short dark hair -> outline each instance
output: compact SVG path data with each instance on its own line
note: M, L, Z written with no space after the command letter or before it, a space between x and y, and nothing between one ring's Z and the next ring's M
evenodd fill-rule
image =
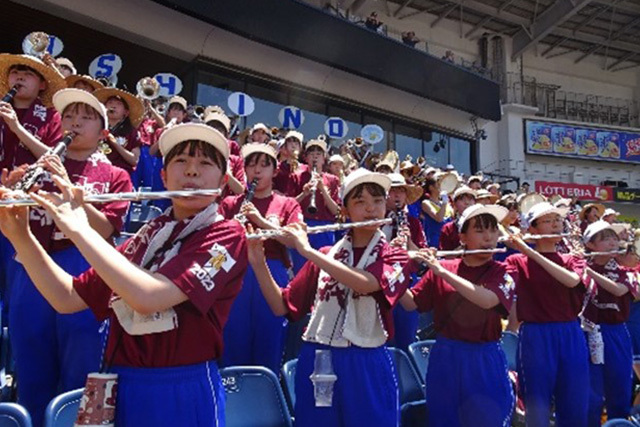
M164 156L163 167L165 170L171 161L178 155L182 153L186 150L189 156L194 157L197 151L199 151L206 157L212 160L220 169L224 173L227 169L227 162L222 153L215 148L210 144L206 142L198 140L188 140L179 143L175 146Z
M254 152L245 158L245 166L250 165L256 164L262 160L264 158L266 158L274 169L275 170L277 166L277 164L276 159L269 155L265 153L259 152Z
M498 225L497 220L493 215L486 213L474 217L464 223L460 233L465 234L468 230L471 225L472 220L475 229L479 230L490 229L497 229Z
M352 198L356 198L361 196L364 189L374 197L386 197L386 192L384 188L378 184L369 182L367 182L358 185L347 194L344 198L344 205L346 206L347 202Z
M95 119L95 118L99 118L103 127L105 126L105 118L100 115L99 112L89 105L85 103L79 102L75 102L66 106L62 113L62 117L66 112L70 112L75 114L82 113L86 114L90 116Z
M41 80L46 81L42 74L33 68L23 64L15 64L10 67L8 71L16 70L19 71L29 71L35 73Z

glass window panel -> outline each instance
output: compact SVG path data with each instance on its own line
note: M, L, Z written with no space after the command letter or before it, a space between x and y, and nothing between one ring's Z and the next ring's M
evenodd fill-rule
M448 162L448 145L446 136L437 132L430 132L431 138L432 139L428 140L428 134L425 135L424 150L424 155L428 164L435 167L444 168Z
M420 133L420 129L417 127L412 127L400 125L395 125L395 149L398 153L401 160L404 160L407 155L411 156L414 163L418 157L422 156L423 148L423 144Z
M295 94L291 96L289 101L290 105L300 108L304 115L304 121L298 130L304 134L306 140L312 139L324 133L324 123L328 117L325 115L326 105L313 99L313 95Z
M361 119L361 112L358 110L351 110L333 105L329 105L328 110L328 117L339 117L344 120L347 124L348 129L347 134L344 140L352 139L360 136L360 132L362 128ZM331 140L332 146L337 147L342 144L343 140Z
M229 95L234 92L243 90L244 84L242 81L220 76L205 72L200 72L198 81L196 99L196 103L200 105L217 105L223 108L227 113L231 113L228 108L227 100Z
M463 174L470 175L471 171L470 158L470 144L468 141L450 137L449 149L450 157L449 163L453 164L458 172Z
M260 86L256 84L247 84L246 93L255 101L255 109L253 113L245 118L244 127L250 127L257 123L263 123L270 127L280 127L278 116L281 109L286 106L287 98L286 93L280 90L273 88Z

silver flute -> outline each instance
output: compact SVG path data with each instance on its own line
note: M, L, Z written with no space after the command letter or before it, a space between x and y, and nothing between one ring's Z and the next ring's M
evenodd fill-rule
M179 190L151 192L135 192L109 193L93 195L87 195L83 198L85 203L106 203L122 201L129 201L152 200L172 198L179 198L202 197L218 196L222 193L220 189L198 189L196 190ZM4 199L0 200L0 207L11 207L34 206L38 205L34 200L28 196L18 199Z
M493 249L483 249L467 250L461 249L463 250L439 251L436 252L436 256L441 257L454 256L456 257L461 256L483 254L489 254L504 253L508 250L505 248L495 248Z
M563 233L559 234L525 234L520 236L520 239L525 240L523 241L538 240L550 238L568 237L572 234L570 233ZM503 242L509 240L511 236L503 236L498 238L498 242Z
M325 232L345 230L348 229L369 226L379 226L388 224L392 224L393 218L385 218L387 219L382 219L358 222L350 223L340 223L321 226L309 227L306 232L308 234L316 234ZM246 235L248 240L259 239L266 239L284 236L284 232L279 229L275 229L271 230L260 230L254 233Z

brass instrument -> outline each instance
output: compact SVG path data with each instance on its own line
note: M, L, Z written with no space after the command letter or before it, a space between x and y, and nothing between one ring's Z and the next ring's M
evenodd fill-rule
M4 95L1 101L2 102L10 103L12 101L20 87L20 85L16 84Z
M14 190L28 192L42 178L45 173L44 167L36 162L28 167L25 174L13 187ZM51 155L55 155L61 157L65 152L68 146L76 136L76 132L70 131L56 145L45 152L42 156Z
M96 204L126 201L156 200L170 198L180 198L203 197L219 196L222 192L220 189L199 189L195 190L179 190L152 192L134 192L112 193L107 193L95 195L86 195L83 200L86 203ZM28 197L17 199L4 199L0 200L0 208L5 207L23 207L38 206L37 202Z
M136 87L137 93L140 98L150 101L155 99L159 97L161 88L159 82L155 79L151 77L144 77L137 82Z
M296 172L299 166L299 157L300 153L299 150L295 150L292 154L292 158L290 160L290 168L292 173Z
M113 75L106 77L108 76L96 76L96 81L97 81L107 88L115 88L118 80L117 75L113 74Z
M48 46L49 46L50 38L48 34L43 32L33 32L27 35L23 41L23 51L26 55L33 56L38 58L42 58L47 52Z
M450 172L445 172L438 175L436 179L437 182L441 191L443 191L449 194L453 193L458 187L460 183L458 176L455 172L448 171Z
M520 213L525 215L536 205L543 202L547 201L546 197L539 193L529 193L519 197L518 202L518 206Z
M310 199L309 204L306 211L310 214L314 214L318 211L316 203L317 183L321 178L318 173L317 168L317 164L315 160L312 167L311 180L312 183L310 193Z

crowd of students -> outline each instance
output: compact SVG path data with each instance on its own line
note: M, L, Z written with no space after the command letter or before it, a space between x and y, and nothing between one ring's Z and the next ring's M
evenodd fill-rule
M630 227L601 219L606 214L599 204L585 206L579 214L570 211L571 200L541 201L518 213L522 195L501 194L499 186L474 175L464 180L454 172L381 161L365 170L322 138L306 139L301 132L284 129L276 139L264 123L251 127L240 147L231 134L231 120L219 106L209 106L198 120L189 120L187 101L179 95L168 100L164 116L149 102L76 73L70 60L44 61L24 55L0 54L0 94L18 89L11 100L0 102L1 192L4 199L23 197L13 189L36 164L46 171L30 195L38 207L0 207L2 299L10 332L19 402L29 410L36 426L42 424L45 406L56 394L83 386L87 373L99 370L118 374L116 425L225 425L224 391L217 366L261 365L279 373L287 336L297 330L288 323L308 319L297 358L295 419L298 426L364 425L395 426L399 421L398 382L388 343L404 348L416 340L417 312L432 313L436 335L426 379L429 426L510 426L516 397L499 340L509 317L509 328L519 332L517 393L523 401L527 426L547 426L554 412L556 426L599 426L603 405L609 417L628 417L632 401L632 354L640 353L638 328L627 329L640 282L638 258ZM173 190L221 189L223 195L171 198L163 212L117 248L112 243L122 230L129 203L116 201L95 206L85 202L86 195L127 192L136 187ZM316 404L311 376L319 350L329 351L337 378L330 407ZM350 228L345 232L307 233L308 229L343 222L357 223L387 218L391 221ZM49 149L70 132L73 137L63 157L51 155ZM277 230L277 238L246 238L260 230ZM462 251L443 260L436 249ZM455 178L455 188L441 188L444 179ZM506 244L509 253L494 250Z

